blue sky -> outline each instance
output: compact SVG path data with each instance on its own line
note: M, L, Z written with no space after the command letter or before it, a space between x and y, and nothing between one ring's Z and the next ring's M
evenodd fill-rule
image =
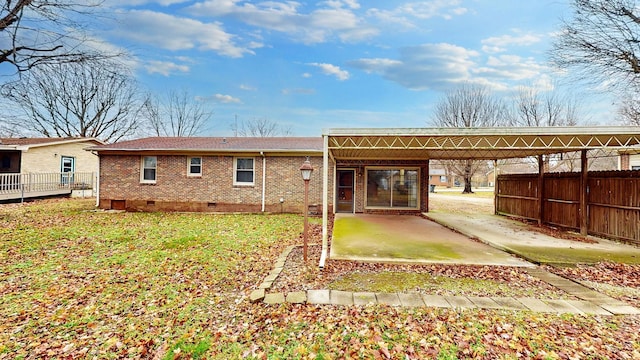
M587 89L566 81L566 75L549 67L547 53L554 35L559 29L561 18L571 16L566 0L489 0L375 1L349 0L308 1L174 0L106 0L114 23L107 24L99 36L111 46L125 49L133 56L129 60L141 85L153 93L163 94L169 89L185 89L212 108L214 115L202 135L231 136L236 117L240 121L256 118L266 118L290 129L294 136L320 136L322 129L340 127L431 127L432 108L446 92L466 83L487 85L499 97L511 97L518 86L534 86L544 90L569 91L587 100L583 109L584 123L605 125L613 122L611 101L605 93L592 93Z

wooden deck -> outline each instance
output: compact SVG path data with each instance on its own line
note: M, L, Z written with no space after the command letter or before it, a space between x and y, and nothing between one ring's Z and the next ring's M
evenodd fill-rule
M82 190L93 189L95 184L95 177L94 173L32 173L30 174L0 174L0 201L4 201L13 200L52 196L69 195L74 190Z

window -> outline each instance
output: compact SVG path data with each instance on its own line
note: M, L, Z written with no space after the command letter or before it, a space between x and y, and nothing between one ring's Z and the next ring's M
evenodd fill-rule
M187 171L188 176L202 176L202 158L200 157L190 157L192 158L188 158L188 173Z
M419 173L418 169L395 168L391 169L367 169L367 188L366 207L389 208L418 208Z
M633 166L632 165L631 170L640 170L640 166Z
M155 183L156 181L157 160L157 156L142 156L141 173L141 183Z
M2 158L2 168L5 169L10 169L11 167L11 157L8 155L4 155Z
M445 183L447 182L446 176L440 176L440 182Z
M235 158L234 165L234 185L254 185L254 158Z

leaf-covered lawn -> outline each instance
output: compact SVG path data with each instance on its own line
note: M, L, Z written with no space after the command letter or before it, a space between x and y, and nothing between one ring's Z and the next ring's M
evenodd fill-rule
M25 205L0 205L0 359L29 358L129 358L164 359L213 358L325 359L344 358L444 359L467 358L502 359L529 358L640 358L640 318L635 316L613 317L575 316L480 310L466 311L426 308L394 308L386 306L344 307L301 305L270 306L250 303L246 295L263 280L277 257L286 246L300 242L301 217L294 215L229 215L158 213L116 213L92 212L92 201L58 200Z

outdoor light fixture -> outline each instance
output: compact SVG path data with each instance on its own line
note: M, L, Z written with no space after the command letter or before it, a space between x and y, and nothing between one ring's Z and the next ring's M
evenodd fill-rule
M313 171L313 167L312 167L308 157L307 158L300 168L301 173L304 181L309 181L311 176L311 174Z
M305 263L307 260L308 226L308 191L309 183L313 169L308 156L300 168L305 187L304 190L304 220L303 243L303 256Z

